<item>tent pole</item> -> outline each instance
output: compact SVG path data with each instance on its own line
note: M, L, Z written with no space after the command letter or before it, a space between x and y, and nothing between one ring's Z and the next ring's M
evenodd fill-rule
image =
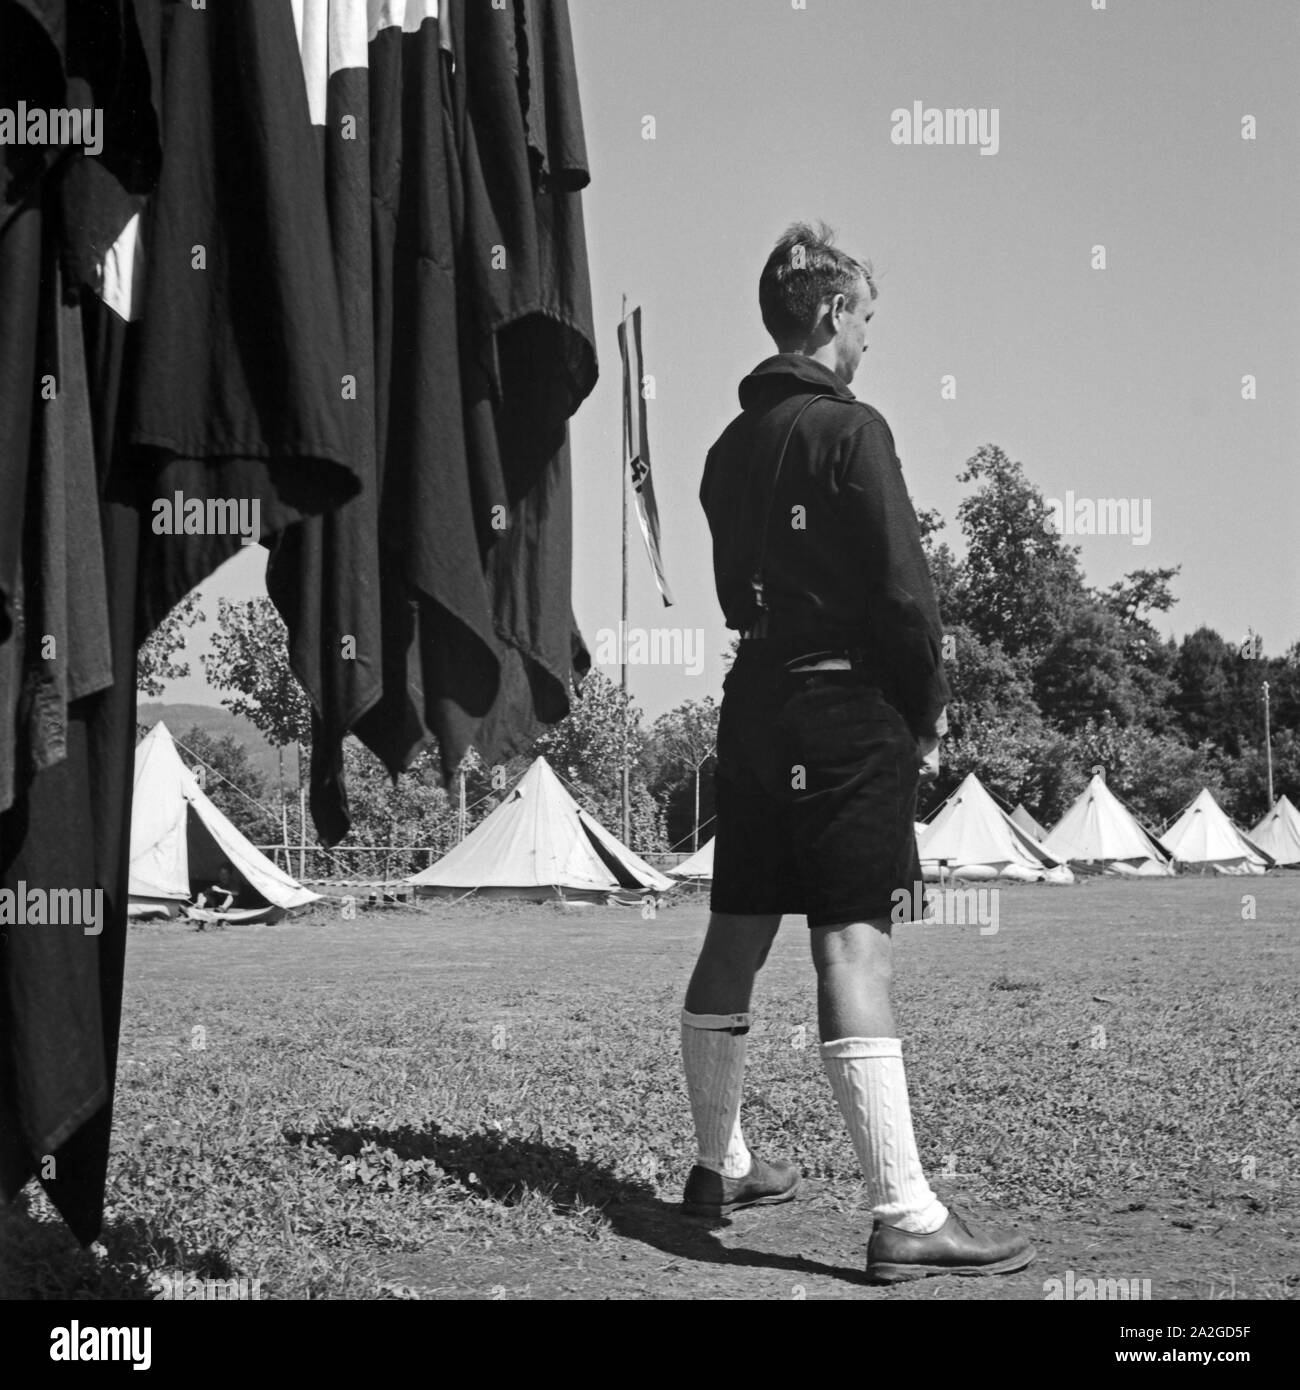
M622 709L623 732L621 754L622 843L630 848L630 799L628 757L628 686L627 663L628 619L628 533L627 514L629 458L630 440L629 436L631 401L625 398L623 405L623 456L621 476L622 597L621 604L620 640ZM627 315L627 297L625 292L622 297L622 316L620 322L625 322ZM628 390L633 389L633 383L628 381Z
M1263 683L1264 718L1267 777L1267 796L1266 815L1274 804L1274 793L1271 751L1270 720L1270 690L1269 683L1266 679Z

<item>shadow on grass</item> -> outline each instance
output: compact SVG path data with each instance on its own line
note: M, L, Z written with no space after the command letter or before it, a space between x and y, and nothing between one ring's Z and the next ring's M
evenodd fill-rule
M580 1156L572 1146L532 1138L484 1132L456 1133L432 1124L424 1128L330 1128L313 1132L285 1131L289 1143L320 1146L341 1159L370 1157L378 1164L385 1152L398 1161L427 1161L472 1194L515 1206L534 1193L542 1197L561 1215L586 1206L599 1208L615 1233L679 1258L725 1265L769 1268L807 1275L821 1275L862 1282L863 1270L764 1251L729 1248L718 1242L713 1233L730 1225L729 1220L683 1216L680 1202L662 1200L647 1182L622 1177L607 1165Z
M224 1253L213 1248L197 1254L186 1252L177 1242L140 1216L105 1224L99 1238L105 1253L81 1247L63 1222L39 1219L33 1214L28 1194L23 1191L0 1214L0 1300L154 1301L158 1295L150 1280L157 1269L183 1270L196 1278L227 1279L234 1273Z

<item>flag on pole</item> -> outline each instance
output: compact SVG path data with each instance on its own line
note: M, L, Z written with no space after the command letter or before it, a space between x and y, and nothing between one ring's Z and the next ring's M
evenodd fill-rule
M648 440L646 402L642 389L644 378L641 339L641 310L639 306L619 324L619 340L623 369L623 428L625 462L630 469L635 494L637 515L657 584L665 606L671 606L673 602L665 576L660 548L660 526L652 479Z

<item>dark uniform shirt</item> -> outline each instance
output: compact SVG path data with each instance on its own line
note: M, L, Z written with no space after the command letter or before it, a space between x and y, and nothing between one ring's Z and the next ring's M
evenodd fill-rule
M700 496L712 531L716 589L729 627L745 631L757 616L751 584L765 509L771 496L762 568L769 640L795 649L860 648L867 673L905 718L916 738L931 737L943 728L942 715L950 693L941 662L942 625L916 519L888 425L877 410L857 400L833 372L805 355L781 354L763 361L739 386L742 412L726 429L707 455ZM770 485L780 447L801 405L822 392L832 398L811 403L795 424L774 494Z

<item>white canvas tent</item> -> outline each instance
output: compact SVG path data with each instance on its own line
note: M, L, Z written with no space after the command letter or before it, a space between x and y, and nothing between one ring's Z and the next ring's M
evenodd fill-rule
M1169 876L1174 872L1168 853L1112 792L1100 774L1095 775L1042 842L1048 851L1078 868L1127 876Z
M1023 829L999 806L973 773L968 775L927 824L918 828L918 847L924 879L939 879L946 860L947 873L954 878L972 880L1007 878L1031 881L1073 882L1071 871Z
M1025 807L1022 803L1018 803L1010 814L1012 820L1023 830L1034 839L1041 843L1045 840L1047 832L1037 821Z
M1250 832L1250 842L1272 858L1279 866L1300 867L1300 812L1284 794L1278 800L1276 804Z
M160 720L136 748L130 848L129 900L134 909L157 905L169 911L188 902L197 892L210 887L224 863L231 866L242 881L232 918L273 908L281 912L316 901L321 896L303 888L252 845L208 798L190 770L186 767L165 724Z
M1180 867L1231 875L1264 873L1273 863L1272 859L1243 835L1230 820L1207 789L1203 789L1161 838L1161 842Z
M711 838L694 853L669 871L673 878L700 883L712 881L715 839Z
M407 879L421 896L459 897L474 893L484 897L605 901L614 894L660 892L671 889L673 882L630 851L575 802L543 757L537 758L508 795L465 839L431 867Z

